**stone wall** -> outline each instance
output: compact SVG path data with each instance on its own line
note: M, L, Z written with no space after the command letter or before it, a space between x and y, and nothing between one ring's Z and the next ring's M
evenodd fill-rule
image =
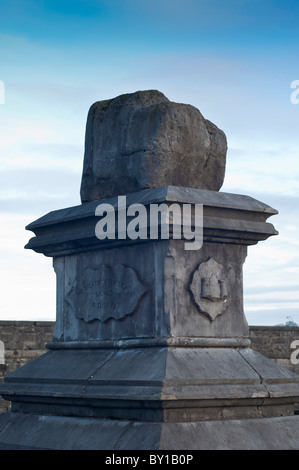
M270 326L272 327L264 326L251 326L250 330L251 348L274 360L278 363L288 368L297 374L299 374L299 364L292 364L291 357L292 353L296 353L296 349L299 351L299 346L295 348L291 348L292 341L299 340L299 326ZM299 359L299 352L297 356Z
M0 321L0 381L2 381L4 376L44 353L46 351L45 344L52 340L52 330L55 322L6 321ZM299 374L299 365L292 364L291 359L291 354L296 350L291 348L291 343L295 340L299 340L299 327L277 326L270 327L266 326L250 326L250 336L252 343L251 347L262 354L274 360L280 364ZM5 411L9 409L9 402L5 401L0 398L0 412Z
M45 343L51 341L52 337L52 330L55 323L43 321L39 322L21 321L0 321L0 340L4 345L4 365L0 355L0 381L2 381L4 376L29 362L45 352ZM10 406L8 402L0 398L0 412L8 410Z

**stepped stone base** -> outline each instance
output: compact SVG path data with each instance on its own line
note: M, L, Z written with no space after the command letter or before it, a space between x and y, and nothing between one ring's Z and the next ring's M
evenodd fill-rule
M299 416L294 415L294 404L298 399L299 377L248 347L211 347L185 346L183 340L175 339L175 347L164 344L162 338L159 346L151 346L121 342L110 345L89 342L89 349L85 343L69 344L50 343L48 352L7 376L0 390L4 398L12 401L12 411L0 415L0 449L54 449L155 450L246 449L299 449Z
M103 419L37 415L28 415L8 412L0 415L0 450L7 450L114 450L261 450L299 450L299 416L293 416L258 419L224 420L174 423L156 423L127 421Z

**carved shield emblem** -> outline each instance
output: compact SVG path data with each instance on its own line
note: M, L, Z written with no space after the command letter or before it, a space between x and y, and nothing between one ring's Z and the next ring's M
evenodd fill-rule
M222 265L218 263L210 257L207 261L199 265L193 274L189 288L191 293L191 296L198 310L203 314L208 317L210 321L214 321L216 317L224 312L227 306L227 301L228 295L226 283L224 276L224 269Z

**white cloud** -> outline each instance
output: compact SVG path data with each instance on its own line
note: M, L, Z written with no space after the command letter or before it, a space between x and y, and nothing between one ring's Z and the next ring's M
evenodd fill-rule
M24 227L28 224L28 216L24 215L14 215L0 214L1 236L1 246L3 247L0 276L1 289L0 304L0 320L55 320L56 311L55 288L55 275L52 267L52 263L51 259L41 256L37 256L35 253L24 250L24 246L28 241L30 232L26 232Z

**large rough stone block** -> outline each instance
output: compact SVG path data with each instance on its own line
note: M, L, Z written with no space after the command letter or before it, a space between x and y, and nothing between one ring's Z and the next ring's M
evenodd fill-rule
M113 99L96 102L90 108L87 120L84 163L81 187L81 199L82 203L146 189L151 189L169 185L188 187L218 191L221 187L224 179L227 147L226 137L223 131L202 116L199 110L190 105L171 102L159 91L151 90L122 95Z

